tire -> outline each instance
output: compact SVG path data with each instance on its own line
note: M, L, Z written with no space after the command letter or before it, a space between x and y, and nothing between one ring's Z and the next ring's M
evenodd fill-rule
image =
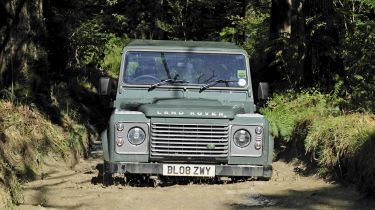
M104 172L103 175L103 184L104 186L108 186L113 185L113 177L111 173L108 173Z

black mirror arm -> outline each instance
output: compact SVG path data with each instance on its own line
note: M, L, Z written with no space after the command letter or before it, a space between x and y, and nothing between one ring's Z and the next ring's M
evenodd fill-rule
M260 82L258 88L258 100L260 101L264 101L268 100L269 96L269 83L265 82Z
M269 98L269 84L266 82L260 82L258 88L258 101L256 105L256 111L259 112L259 109L266 106L268 98Z
M100 77L99 82L99 95L102 96L110 96L112 88L112 82L110 78L108 77Z

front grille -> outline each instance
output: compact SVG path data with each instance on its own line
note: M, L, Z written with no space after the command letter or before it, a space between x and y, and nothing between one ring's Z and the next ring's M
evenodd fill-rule
M228 140L229 128L227 125L189 124L178 124L154 123L151 126L151 156L196 157L227 157L229 148Z

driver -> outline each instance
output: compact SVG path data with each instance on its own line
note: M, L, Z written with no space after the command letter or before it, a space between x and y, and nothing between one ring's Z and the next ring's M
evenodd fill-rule
M136 69L135 70L134 74L132 77L133 82L146 84L151 83L153 83L159 81L157 73L155 66L152 61L141 61Z
M138 77L142 75L147 75L156 76L155 73L154 65L150 64L152 63L148 61L144 61L139 63L139 67L137 68L135 73L135 77Z

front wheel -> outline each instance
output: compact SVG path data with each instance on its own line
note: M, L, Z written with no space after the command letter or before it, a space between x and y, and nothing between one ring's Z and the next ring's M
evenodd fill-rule
M270 181L271 179L271 177L258 177L258 179L256 180L261 181Z
M103 174L103 178L102 182L104 186L108 186L113 184L113 177L111 173L104 172Z

